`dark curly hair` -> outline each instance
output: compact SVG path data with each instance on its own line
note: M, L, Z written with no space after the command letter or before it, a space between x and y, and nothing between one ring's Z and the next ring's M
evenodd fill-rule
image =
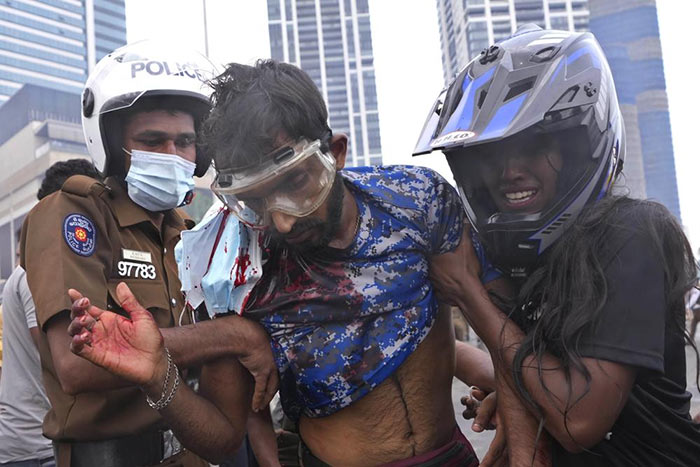
M247 168L258 164L263 156L278 148L280 135L296 139L303 136L310 140L320 139L326 145L330 136L327 108L321 94L309 76L300 69L292 65L272 60L260 60L253 66L231 63L211 84L214 90L212 97L213 109L204 124L200 142L214 159L217 170Z
M84 175L101 181L102 177L90 160L76 158L64 161L57 162L50 166L45 172L45 176L37 193L38 200L42 200L45 197L61 189L66 180L74 175Z

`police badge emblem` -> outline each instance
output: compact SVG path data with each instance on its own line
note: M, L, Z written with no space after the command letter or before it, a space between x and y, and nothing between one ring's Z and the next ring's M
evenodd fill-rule
M69 247L76 253L82 256L90 256L94 251L96 244L96 229L92 221L82 214L73 213L65 217L63 224L63 233L64 239Z

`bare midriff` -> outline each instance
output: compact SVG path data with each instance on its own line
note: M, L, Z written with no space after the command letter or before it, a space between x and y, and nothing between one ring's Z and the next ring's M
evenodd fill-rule
M314 455L330 465L358 466L379 465L420 455L441 447L451 439L456 424L451 395L451 389L455 366L454 345L454 335L449 307L443 307L438 314L435 324L427 337L390 378L383 382L368 394L351 405L330 416L319 418L301 417L300 430L302 439Z

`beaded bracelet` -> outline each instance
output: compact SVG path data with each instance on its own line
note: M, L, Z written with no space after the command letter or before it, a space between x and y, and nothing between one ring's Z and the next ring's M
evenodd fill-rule
M165 409L172 401L179 385L180 379L178 368L173 362L169 350L165 348L168 366L162 389L161 397L155 402L148 396L146 396L146 402L151 408L159 411ZM169 393L166 392L173 370L175 375L173 385Z

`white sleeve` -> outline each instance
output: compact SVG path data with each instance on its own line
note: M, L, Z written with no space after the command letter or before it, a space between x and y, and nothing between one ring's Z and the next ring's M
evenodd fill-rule
M27 281L26 277L26 273L23 273L18 285L18 293L22 303L28 328L38 327L36 318L35 307Z

